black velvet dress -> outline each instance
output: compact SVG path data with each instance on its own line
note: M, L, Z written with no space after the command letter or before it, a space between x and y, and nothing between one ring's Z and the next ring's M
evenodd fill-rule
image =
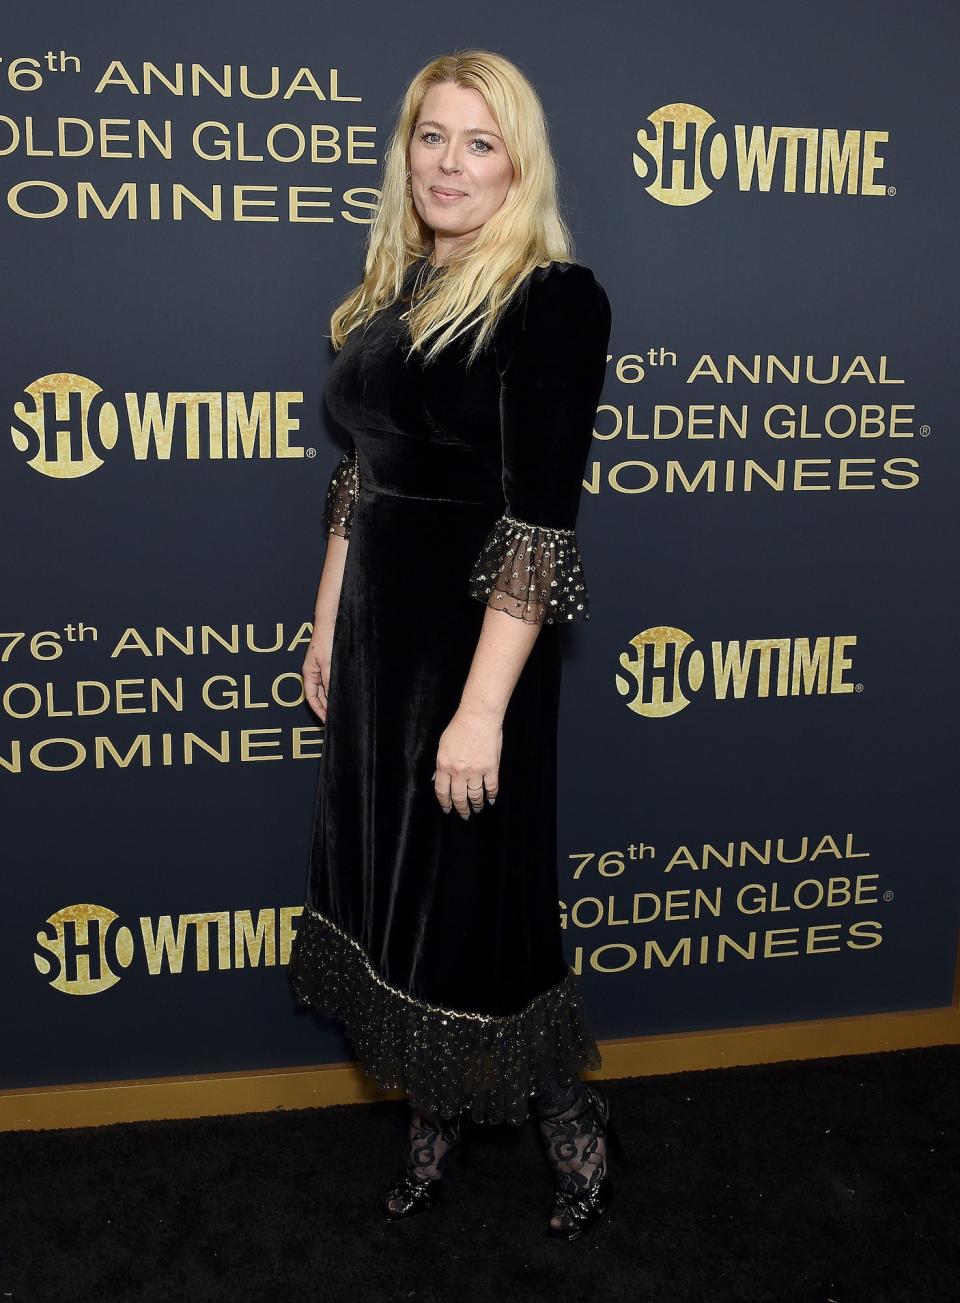
M448 1116L465 1109L477 1121L519 1124L529 1116L529 1098L554 1076L601 1066L576 979L564 956L559 913L556 826L557 737L563 624L588 620L588 598L575 525L611 330L610 302L589 267L556 261L535 270L508 306L486 348L468 369L466 336L429 362L405 357L410 335L404 316L421 259L407 270L401 298L347 338L331 367L325 393L327 408L351 438L328 484L325 529L350 539L333 641L328 706L304 906L288 969L296 1000L340 1021L365 1073L384 1088L400 1088L415 1105ZM498 799L465 819L437 802L433 779L439 738L456 712L488 608L542 625L504 713Z

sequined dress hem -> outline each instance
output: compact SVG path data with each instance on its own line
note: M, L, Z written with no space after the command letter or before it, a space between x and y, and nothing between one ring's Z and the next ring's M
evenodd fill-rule
M382 1089L401 1089L414 1105L447 1117L466 1110L475 1122L519 1125L531 1117L529 1099L558 1076L602 1067L573 969L515 1014L489 1015L440 1007L415 998L381 979L360 944L309 904L301 916L289 974L297 1003L340 1021L358 1057L360 1069Z

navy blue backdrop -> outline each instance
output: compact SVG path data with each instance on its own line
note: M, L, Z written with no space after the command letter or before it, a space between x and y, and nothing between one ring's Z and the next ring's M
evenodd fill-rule
M322 496L341 445L322 408L329 310L357 279L387 133L407 79L435 54L478 44L516 60L538 88L547 111L578 260L592 266L614 305L611 358L579 520L593 619L565 637L558 907L600 1038L945 1006L951 999L959 923L948 783L953 761L957 448L952 357L957 356L955 8L946 4L715 5L687 0L665 7L488 4L472 19L426 5L201 3L142 10L110 1L82 11L51 1L5 18L0 83L0 189L6 331L0 374L8 432L0 442L4 592L0 671L6 900L0 918L0 962L16 1053L4 1056L3 1088L329 1062L351 1057L336 1029L293 1007L284 969L302 895L322 728L303 704L299 676L323 555Z

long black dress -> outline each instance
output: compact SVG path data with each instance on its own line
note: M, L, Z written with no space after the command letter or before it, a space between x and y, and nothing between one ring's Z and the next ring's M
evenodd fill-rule
M297 1002L340 1020L365 1072L384 1088L400 1087L414 1105L448 1116L465 1109L476 1121L520 1123L529 1116L529 1097L558 1075L602 1066L574 974L564 957L559 913L556 820L557 747L562 625L589 619L588 598L575 524L611 331L610 302L589 267L555 261L534 270L497 324L493 338L468 370L466 336L425 365L418 354L407 362L409 296L423 259L408 267L400 299L349 336L331 366L325 393L328 410L352 437L326 489L326 530L350 539L333 639L329 695L304 906L288 969ZM488 606L542 626L505 711L497 801L465 819L438 804L432 779L439 740L457 709Z

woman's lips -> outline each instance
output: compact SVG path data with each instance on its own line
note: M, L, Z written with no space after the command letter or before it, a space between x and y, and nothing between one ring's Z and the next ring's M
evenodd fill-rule
M466 197L463 192L442 190L435 187L431 187L431 192L436 199L447 202L451 202Z

